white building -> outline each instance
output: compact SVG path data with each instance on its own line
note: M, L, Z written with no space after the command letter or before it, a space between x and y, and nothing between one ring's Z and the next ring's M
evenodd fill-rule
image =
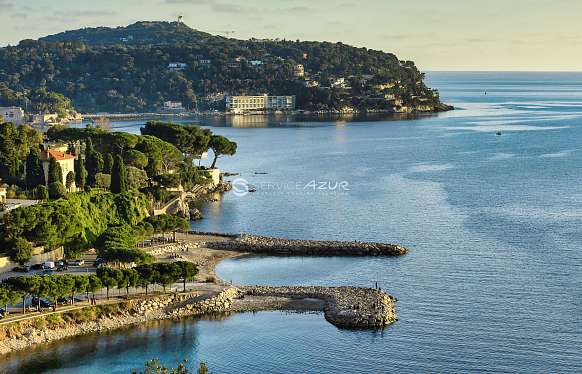
M341 77L339 78L334 78L330 80L330 86L333 88L347 88L347 83L345 78Z
M45 177L45 181L48 188L48 180L50 160L51 158L55 158L55 159L61 168L63 178L62 182L65 187L66 185L66 177L70 172L74 172L75 168L75 161L76 157L73 155L53 149L47 148L41 152L41 159L44 173ZM71 188L73 191L76 189L74 181Z
M23 109L19 107L0 107L0 114L5 122L10 122L16 125L22 125L25 120L25 113Z
M0 185L0 204L6 204L7 200L7 191L6 187Z
M312 88L319 87L319 82L315 80L310 80L308 79L304 81L303 84L305 87Z
M295 96L271 96L264 94L265 95L251 96L226 96L226 108L227 112L236 114L252 112L273 111L287 111L295 109Z
M300 64L298 64L294 66L294 76L300 78L304 77L305 75L305 70L304 65Z
M164 102L164 109L169 110L184 110L185 108L183 106L182 102L169 101L165 101L167 102Z
M171 70L176 71L180 71L184 70L189 66L185 63L179 62L173 62L168 64L168 69Z
M248 64L254 67L258 67L264 64L263 63L261 60L251 60L247 62L249 63Z
M37 114L33 115L33 124L38 125L51 125L58 124L61 122L59 118L59 115L55 113L51 113L53 114Z

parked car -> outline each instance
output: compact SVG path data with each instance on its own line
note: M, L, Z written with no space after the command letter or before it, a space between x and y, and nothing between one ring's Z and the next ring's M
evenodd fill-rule
M28 272L30 271L30 267L25 265L26 266L20 266L13 268L13 271L16 272Z
M71 262L70 263L71 266L80 266L84 265L85 261L81 259L76 259L78 260L74 260Z
M61 297L57 299L57 303L61 305L67 305L71 304L71 297ZM78 298L74 298L74 302L76 303L84 301L84 300Z
M35 264L31 266L31 270L41 270L42 268L42 264Z
M31 302L31 306L34 307L38 306L40 303L40 306L42 309L51 308L55 305L53 303L41 298L42 299L36 298L38 297L33 297Z
M102 259L100 258L97 258L94 262L94 266L97 267L98 267L106 262Z
M68 266L64 265L59 265L56 270L59 272L66 271L68 270Z
M55 262L51 261L47 261L43 263L42 266L43 269L54 269L56 267Z

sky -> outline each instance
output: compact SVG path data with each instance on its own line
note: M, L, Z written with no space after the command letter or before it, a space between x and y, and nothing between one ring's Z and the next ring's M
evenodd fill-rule
M181 14L189 27L215 34L232 31L231 37L242 39L255 38L283 38L295 40L341 41L347 44L395 53L401 60L413 60L422 71L442 70L505 71L582 71L582 28L579 23L582 12L582 0L244 0L41 0L0 0L0 45L15 45L21 40L39 37L77 28L100 26L122 26L143 20L175 20Z

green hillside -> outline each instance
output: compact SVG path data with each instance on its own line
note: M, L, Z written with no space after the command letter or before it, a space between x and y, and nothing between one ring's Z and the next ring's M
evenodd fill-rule
M140 22L126 27L110 28L87 28L45 37L37 41L25 40L18 45L0 48L0 105L24 105L27 100L32 101L31 92L43 87L48 92L61 94L70 99L77 110L84 112L142 112L159 110L165 101L180 101L188 109L220 109L224 107L224 94L251 94L296 95L298 109L313 110L339 110L349 108L360 110L415 111L436 111L450 109L441 103L438 94L424 84L423 76L411 61L401 61L393 54L337 43L276 40L244 40L230 39L201 32L175 22ZM295 70L298 63L305 67L305 77L298 77ZM184 63L180 69L169 69L170 63Z

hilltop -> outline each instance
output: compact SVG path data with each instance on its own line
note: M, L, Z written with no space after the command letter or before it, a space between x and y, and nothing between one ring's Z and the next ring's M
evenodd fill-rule
M183 24L179 24L176 22L153 22L141 21L125 27L108 28L108 27L86 28L68 31L40 38L39 41L46 42L80 41L90 45L109 44L118 44L121 42L127 44L176 44L206 42L219 37L190 28Z
M181 102L186 109L224 109L224 95L248 95L268 93L274 95L296 95L298 109L331 111L348 110L378 110L399 112L438 111L451 109L440 101L438 93L424 85L424 76L411 61L401 61L393 54L375 50L354 47L341 43L277 40L240 40L216 36L196 30L178 22L139 22L125 27L109 28L103 27L74 30L33 40L23 40L18 45L0 48L0 105L23 105L31 91L41 87L70 99L77 110L84 112L141 112L159 110L166 101Z

